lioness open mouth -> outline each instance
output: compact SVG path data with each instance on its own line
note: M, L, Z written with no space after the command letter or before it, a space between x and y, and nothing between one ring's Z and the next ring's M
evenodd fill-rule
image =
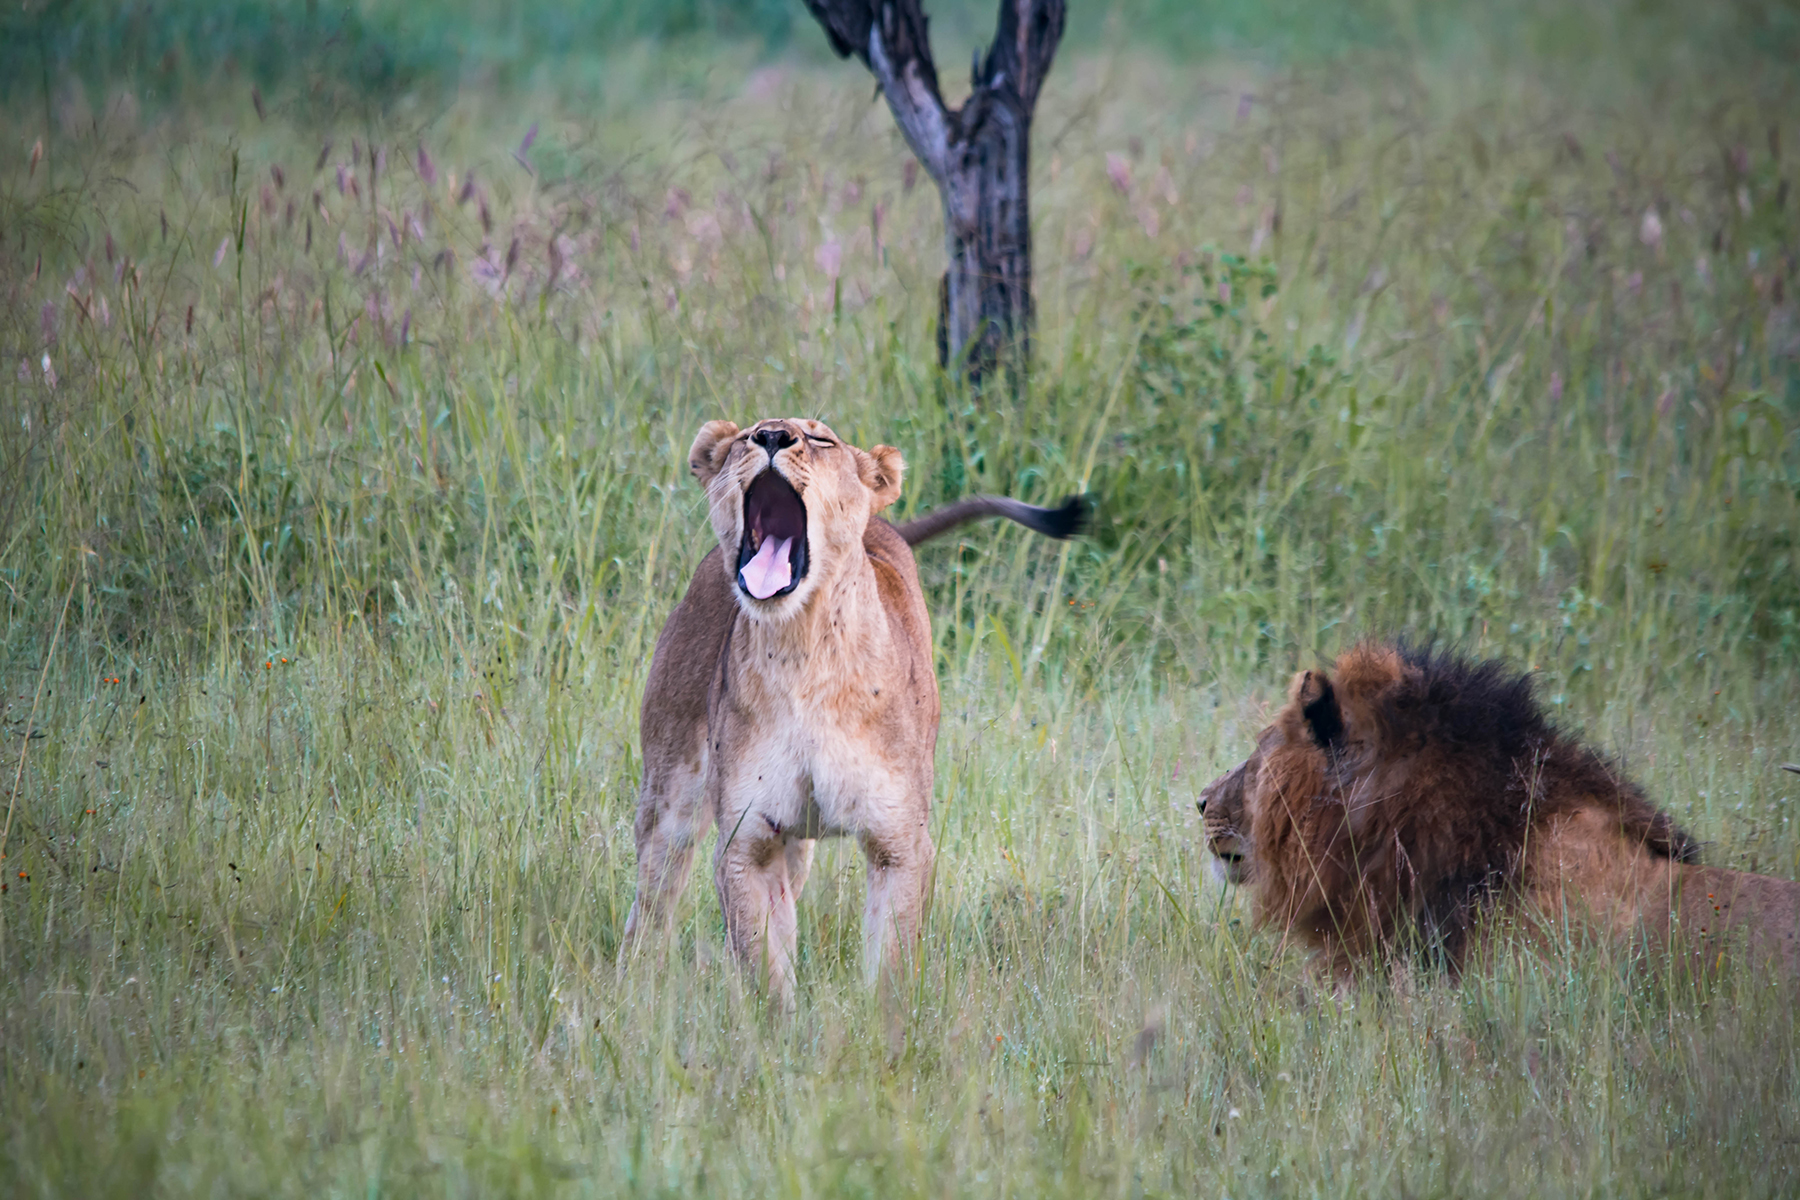
M779 472L771 468L762 472L745 492L743 503L743 535L738 556L737 583L747 594L761 601L791 592L808 570L805 506L797 492Z

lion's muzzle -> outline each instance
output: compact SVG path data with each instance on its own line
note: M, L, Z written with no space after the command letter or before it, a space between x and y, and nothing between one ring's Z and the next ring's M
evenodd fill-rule
M1243 830L1247 817L1244 806L1245 779L1255 768L1256 761L1253 757L1216 779L1202 790L1197 805L1202 818L1208 848L1212 855L1214 874L1223 881L1234 884L1244 882L1250 871L1249 857L1250 843Z
M768 600L791 591L806 574L808 566L805 506L795 488L772 466L758 475L744 494L743 533L738 556L737 584L745 593L758 600Z

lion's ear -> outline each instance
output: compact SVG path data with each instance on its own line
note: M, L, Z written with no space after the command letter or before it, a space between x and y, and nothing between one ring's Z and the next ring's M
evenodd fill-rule
M893 446L877 445L867 452L857 452L860 480L872 491L871 514L878 513L897 500L900 494L905 465L901 452Z
M692 444L689 454L689 466L696 479L705 487L723 466L724 458L740 429L735 423L725 420L712 420L703 425Z
M1345 728L1342 714L1331 679L1322 671L1305 671L1296 676L1292 690L1292 700L1299 706L1310 735L1315 744L1324 750L1340 746L1344 742Z

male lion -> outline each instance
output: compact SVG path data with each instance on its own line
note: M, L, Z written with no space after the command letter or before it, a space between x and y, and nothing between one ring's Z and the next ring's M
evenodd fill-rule
M722 419L702 426L689 454L690 468L706 490L718 546L707 554L657 641L641 712L643 775L635 827L639 877L620 961L651 931L665 937L675 901L690 873L697 840L716 824L715 878L731 947L742 964L766 968L769 992L783 1008L792 1004L797 897L804 885L818 836L847 835L859 839L869 864L863 961L872 980L916 939L935 852L928 830L939 707L930 624L910 547L975 518L1000 514L1054 538L1071 537L1084 522L1086 502L1074 497L1053 511L998 497L974 497L897 527L876 516L899 496L904 461L893 446L857 450L817 420L771 418L744 429Z
M1315 949L1339 981L1402 948L1423 951L1457 972L1468 955L1471 927L1486 914L1502 915L1543 936L1565 921L1589 934L1688 952L1710 967L1729 944L1793 977L1800 976L1800 883L1698 865L1698 845L1604 759L1549 724L1534 700L1530 678L1498 661L1471 663L1448 653L1369 643L1340 656L1332 672L1303 671L1293 679L1288 703L1261 733L1252 756L1207 786L1198 800L1207 839L1223 878L1250 885L1257 920L1290 932Z

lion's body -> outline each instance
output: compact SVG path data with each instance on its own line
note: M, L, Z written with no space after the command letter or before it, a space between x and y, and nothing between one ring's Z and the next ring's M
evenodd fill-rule
M1476 663L1395 646L1367 645L1341 656L1333 672L1302 672L1252 758L1211 784L1204 796L1209 843L1252 887L1258 919L1305 940L1341 975L1403 947L1426 950L1457 969L1467 954L1471 929L1486 915L1499 914L1543 933L1573 925L1594 934L1699 949L1721 937L1747 942L1754 955L1800 966L1800 884L1697 866L1697 845L1636 786L1590 749L1549 725L1532 697L1529 679L1497 662Z
M647 927L666 927L701 836L716 825L715 877L733 950L746 965L764 970L777 1001L791 1003L797 900L819 836L854 836L864 849L870 873L865 921L865 966L872 977L916 938L935 857L928 829L939 711L930 622L908 538L922 540L975 516L1007 515L1059 537L1080 525L1079 503L1056 514L984 496L956 506L953 519L927 518L898 530L875 514L899 493L899 453L879 446L871 455L847 446L816 421L764 421L743 434L723 421L706 426L690 457L708 492L719 545L708 554L659 637L646 684L641 720L643 772L637 820L638 890L626 931L626 951ZM755 535L752 495L776 473L792 488L805 517L787 588L757 599L750 574L766 556L752 551L775 534ZM735 577L723 556L736 547L741 566Z
M1800 980L1800 882L1679 861L1638 848L1600 818L1600 811L1591 807L1546 821L1525 857L1521 911L1533 931L1554 935L1571 925L1613 942L1627 941L1676 952L1702 972L1719 965L1722 956Z

